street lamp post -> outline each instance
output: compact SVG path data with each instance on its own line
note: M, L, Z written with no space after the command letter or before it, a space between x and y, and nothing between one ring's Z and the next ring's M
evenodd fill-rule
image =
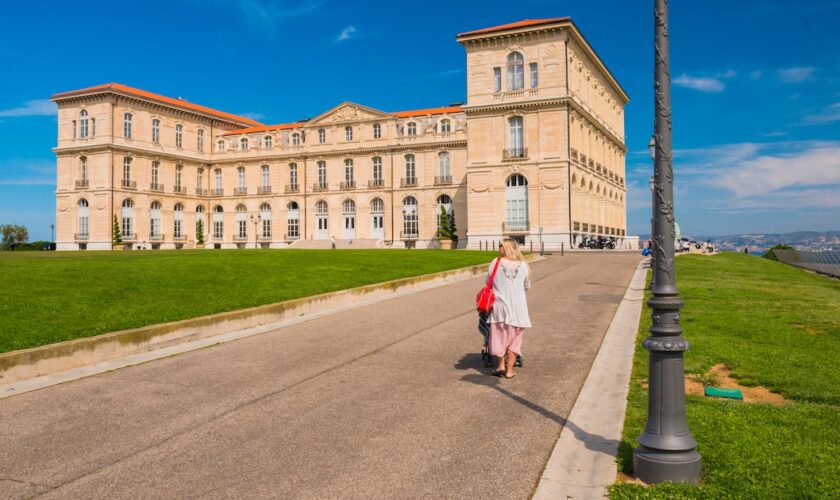
M648 304L652 311L651 335L642 343L649 352L648 413L645 429L637 439L639 446L634 451L633 463L636 477L646 483L675 482L698 483L701 476L701 458L695 449L697 444L688 428L685 411L685 399L683 354L689 347L688 341L681 336L682 332L679 322L679 311L683 304L679 297L675 282L674 245L673 174L671 156L672 149L670 103L669 51L667 26L668 0L655 0L655 176L654 227L656 282Z
M651 213L651 217L650 221L651 225L650 240L651 244L649 249L651 253L651 276L650 289L652 290L655 285L656 278L655 273L655 254L653 246L654 224L653 208L656 202L655 195L655 167L654 170L654 175L651 176L649 180L649 185L652 198ZM648 146L651 159L655 162L656 145L655 136L652 136Z
M255 227L254 233L255 237L255 249L258 249L258 230L257 226L261 219L261 215L260 215L256 217L252 214L250 218Z
M52 224L50 225L51 229L51 236L50 241L51 243L55 241L54 238L54 224Z

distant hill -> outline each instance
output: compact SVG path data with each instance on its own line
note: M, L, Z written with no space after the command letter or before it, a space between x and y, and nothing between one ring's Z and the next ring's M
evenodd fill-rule
M817 232L813 231L801 231L781 234L774 234L754 233L720 236L693 236L694 240L701 241L711 240L719 250L740 250L747 246L752 251L765 250L777 244L789 245L800 250L829 250L840 251L840 231Z

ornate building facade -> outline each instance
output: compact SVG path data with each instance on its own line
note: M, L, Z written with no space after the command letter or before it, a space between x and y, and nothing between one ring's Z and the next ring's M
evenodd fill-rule
M467 102L444 107L388 113L347 101L310 120L267 126L254 120L118 84L109 84L52 95L58 106L56 220L58 249L111 249L114 220L126 246L149 248L192 248L202 239L208 248L305 246L309 240L369 240L383 246L434 247L442 209L456 222L460 247L474 248L506 236L549 249L573 245L584 235L607 235L622 243L626 238L626 190L624 174L624 107L628 97L569 18L529 20L460 34L456 40L466 49Z

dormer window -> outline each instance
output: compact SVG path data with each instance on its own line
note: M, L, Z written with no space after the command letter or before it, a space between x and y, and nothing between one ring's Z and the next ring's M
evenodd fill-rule
M301 134L296 132L297 133L293 133L291 137L293 146L300 146L301 144Z
M240 139L240 150L243 151L247 151L249 148L248 138L244 137Z
M351 126L347 126L346 128L345 126L345 137L348 142L353 140L353 130Z
M219 152L224 152L225 150L225 142L224 140L221 140L217 141L216 151Z
M417 124L414 122L409 122L407 125L407 135L412 136L416 136L417 134Z
M441 133L450 133L451 131L451 123L449 119L442 119L440 123L440 129Z
M267 149L271 149L273 146L273 140L272 136L268 135L265 135L263 139L263 147Z

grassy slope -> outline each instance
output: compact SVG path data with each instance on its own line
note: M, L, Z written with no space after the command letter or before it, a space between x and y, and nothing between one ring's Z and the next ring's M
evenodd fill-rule
M840 351L840 282L764 259L727 252L716 257L682 256L677 259L679 290L686 303L681 313L686 338L693 344L686 356L686 372L701 374L716 363L726 363L744 385L761 384L795 402L784 408L687 396L688 422L703 458L703 486L665 485L644 489L628 484L613 486L612 498L696 497L701 498L793 498L840 497L840 371L836 367ZM647 378L647 353L640 345L650 325L650 310L643 308L623 437L619 452L619 469L632 472L632 448L645 423L647 396L641 384Z
M0 352L41 345L113 331L244 308L405 277L489 262L492 254L487 252L468 252L361 250L324 251L290 250L240 250L236 251L117 252L3 252L0 258Z

